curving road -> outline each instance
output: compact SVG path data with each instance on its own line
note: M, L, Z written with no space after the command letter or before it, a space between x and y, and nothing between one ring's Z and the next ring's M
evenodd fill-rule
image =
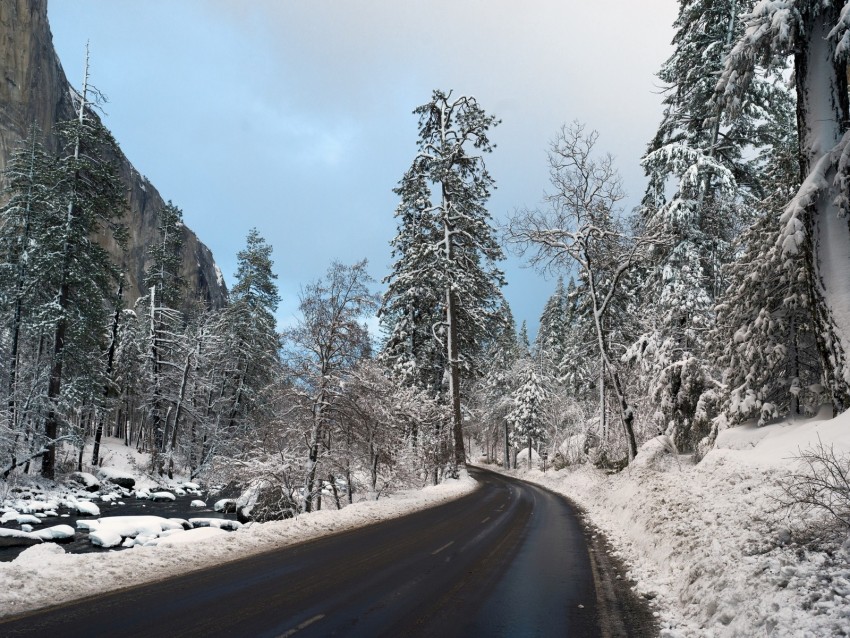
M618 566L604 551L602 536L586 532L569 502L545 489L473 467L481 488L466 497L411 515L166 580L49 609L0 622L1 636L83 636L274 636L306 638L312 636L509 636L513 638L527 636L650 636L658 633L650 612L617 574Z

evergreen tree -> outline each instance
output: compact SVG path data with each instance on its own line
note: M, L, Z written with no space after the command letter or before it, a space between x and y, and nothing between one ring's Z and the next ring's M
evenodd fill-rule
M26 396L33 394L31 385L20 374L20 366L31 353L26 346L33 340L27 338L26 324L34 308L47 301L42 288L32 284L38 276L32 269L30 254L33 249L32 240L45 234L47 220L56 204L56 167L39 142L41 135L39 130L33 125L24 144L13 152L4 173L5 186L1 197L6 203L0 210L0 305L4 324L9 326L8 341L3 341L4 355L2 368L7 376L6 393L7 414L0 432L0 455L9 457L8 472L15 468L19 460L19 445L22 433L22 424L30 418L19 407L27 405ZM30 368L30 376L39 377L38 373Z
M658 74L667 87L664 118L642 161L650 181L641 207L642 223L664 235L667 241L648 254L642 266L640 316L644 318L643 332L629 350L629 357L638 367L654 411L653 419L658 429L669 434L680 448L689 449L705 432L692 432L694 416L702 393L713 391L713 364L707 356L707 335L714 325L714 306L726 286L723 280L724 266L733 259L733 239L756 218L755 203L765 192L759 176L764 165L746 156L753 147L777 141L769 127L778 120L785 121L793 106L777 74L753 83L743 97L739 117L724 122L724 106L714 99L716 81L734 39L744 31L738 14L753 3L745 0L682 0L676 24L675 49Z
M51 231L34 240L40 248L33 256L33 272L39 273L40 285L56 294L51 302L38 307L35 319L52 330L52 359L47 392L47 414L44 422L45 452L42 458L42 475L52 479L55 471L55 443L62 420L62 398L78 405L98 394L105 382L99 357L102 348L101 337L108 322L108 304L114 297L115 284L120 274L105 249L90 240L99 233L109 233L122 245L126 235L118 222L126 206L124 187L113 163L105 159L117 155L117 143L88 107L88 81L86 64L86 77L78 101L77 119L57 124L57 132L66 144L58 165L59 200L64 208L55 210L48 226Z
M223 344L229 360L228 389L226 393L229 402L227 422L231 430L251 415L259 416L263 406L261 401L262 393L274 383L280 374L280 341L274 316L280 301L276 280L278 276L273 272L272 249L256 229L251 229L247 237L245 249L239 252L235 284L231 292L231 305L221 313L221 328L218 333L223 337Z
M426 360L435 361L433 344L424 345L428 336L437 341L448 384L447 392L451 406L455 466L465 466L461 411L461 374L469 376L475 371L481 335L486 335L494 320L501 300L502 273L494 266L503 256L485 206L494 183L484 164L483 154L493 151L487 132L498 123L495 118L486 114L473 97L452 98L451 94L435 90L431 100L414 111L419 117L418 153L395 192L402 198L395 215L400 218L399 233L393 245L397 259L388 278L382 313L388 334L386 356L413 378L423 377L410 369ZM436 378L429 384L438 388Z
M847 222L850 186L850 141L846 134L849 122L846 66L850 47L850 26L846 1L792 0L788 2L764 0L745 17L746 30L737 40L726 62L717 87L725 107L732 116L739 114L745 105L744 96L758 76L793 57L796 91L801 187L784 209L777 244L785 261L802 255L807 266L806 276L812 297L811 306L818 327L815 331L822 361L822 368L836 413L844 410L850 405L850 367L847 354L850 349L850 315L843 310L846 294L846 257L835 258L850 252L850 229Z
M535 344L536 359L541 364L541 372L545 378L555 379L559 377L559 365L564 359L566 340L566 325L568 310L568 304L567 293L564 287L563 278L559 276L554 293L547 301L542 312Z
M503 318L496 331L488 341L483 359L485 372L477 388L477 393L481 416L489 438L494 441L501 440L503 444L503 462L506 469L510 468L509 439L509 423L507 417L510 407L507 403L516 384L514 367L521 354L514 318L507 301L503 300L499 315Z
M169 201L158 213L159 242L149 247L148 252L152 261L146 270L144 283L148 290L153 288L157 289L156 297L163 306L177 310L183 297L184 282L180 272L182 261L183 235L183 214L181 209Z
M513 393L513 407L507 419L513 424L513 436L518 448L527 443L528 453L528 469L531 470L531 455L533 442L542 440L545 434L544 427L544 405L545 397L541 381L533 363L526 359L522 365L521 382L519 386Z

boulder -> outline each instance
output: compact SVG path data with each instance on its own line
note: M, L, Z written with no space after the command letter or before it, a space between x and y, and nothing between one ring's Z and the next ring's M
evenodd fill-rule
M69 481L81 485L87 492L97 492L100 488L100 483L94 475L86 472L74 472L69 477Z
M10 529L0 528L0 547L13 547L30 546L42 543L42 539L37 535L33 533Z
M135 485L135 480L133 476L128 473L112 468L101 468L98 473L98 476L103 480L126 489L132 489Z

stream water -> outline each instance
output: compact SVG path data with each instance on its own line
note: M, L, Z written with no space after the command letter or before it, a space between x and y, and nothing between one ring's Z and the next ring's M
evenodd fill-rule
M152 515L167 518L223 518L236 520L235 513L224 514L213 510L213 504L219 497L209 498L207 507L190 507L191 501L199 498L196 495L177 496L175 501L157 502L129 497L123 500L124 505L95 501L101 509L100 516L84 516L63 508L57 510L58 516L44 518L42 524L34 527L34 531L57 525L69 525L75 529L75 538L60 542L67 553L106 552L126 549L122 547L105 549L92 544L88 537L90 532L76 529L77 520L92 520L114 516ZM14 560L27 547L0 547L0 563ZM0 526L11 529L20 529L20 526L13 522Z

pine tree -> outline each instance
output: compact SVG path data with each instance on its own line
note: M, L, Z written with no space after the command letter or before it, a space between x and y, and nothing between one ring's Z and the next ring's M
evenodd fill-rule
M254 227L248 234L245 249L239 252L235 284L231 292L231 305L221 313L222 329L218 333L223 337L224 347L228 354L231 370L227 393L229 405L227 421L229 429L233 430L238 423L262 411L261 395L280 375L280 341L274 316L280 300L276 280L277 276L273 271L272 248Z
M522 363L521 383L512 395L513 401L513 407L507 419L513 424L513 436L518 448L527 443L528 453L528 469L531 470L531 459L532 445L534 441L540 441L545 437L544 424L544 408L545 396L541 381L532 362L527 359Z
M144 284L148 290L157 289L156 297L163 306L177 310L183 298L184 281L180 272L182 262L183 232L183 214L181 209L170 201L158 211L158 219L159 241L147 249L151 262L146 270Z
M705 433L692 432L694 415L703 392L712 392L714 368L706 353L708 332L714 327L714 306L727 284L723 281L724 265L733 260L733 241L740 229L756 219L755 202L765 193L760 177L764 165L746 156L754 146L777 142L769 129L778 119L784 120L793 107L777 73L753 83L743 96L739 117L724 122L724 105L714 99L716 81L734 39L744 31L738 13L753 4L746 0L682 0L676 24L675 50L658 75L667 86L664 117L642 163L650 180L641 208L642 221L648 228L658 228L668 241L649 254L642 266L640 315L645 319L642 333L630 349L629 357L639 368L654 411L653 419L658 429L672 436L680 449L689 449Z
M503 444L503 462L506 469L510 468L509 440L508 403L510 395L516 384L514 367L521 354L515 323L511 309L507 302L503 300L499 314L502 319L496 331L488 341L483 358L485 373L476 388L482 421L489 435L494 441L501 440Z
M42 287L29 285L38 274L33 272L30 256L33 238L44 235L50 212L56 205L56 166L40 144L41 132L33 125L23 145L12 153L4 174L5 185L2 196L6 203L0 210L0 300L5 325L9 326L8 342L4 341L4 369L7 375L6 418L2 429L6 434L0 438L0 454L9 456L8 472L14 469L19 462L18 449L22 433L21 425L30 417L19 408L27 405L26 396L33 391L24 389L28 385L20 373L20 366L28 356L26 330L29 317L35 307L46 301Z
M57 132L66 145L58 166L59 199L65 208L53 210L52 231L37 239L39 250L34 257L33 271L38 272L43 288L56 292L53 301L38 308L36 319L46 326L51 326L53 335L52 359L47 392L47 413L44 423L45 452L42 458L42 476L53 478L55 470L55 443L62 420L60 399L65 398L78 405L98 394L104 383L99 357L102 347L101 336L108 322L107 301L113 298L115 282L120 275L105 249L91 241L91 237L102 232L111 234L122 245L126 234L118 222L126 206L124 188L114 164L102 158L117 156L117 143L88 107L88 63L86 73L82 91L78 96L77 119L57 124Z
M541 315L537 336L535 340L535 357L541 366L541 372L545 378L555 379L559 377L558 367L564 358L566 341L566 325L568 309L567 293L564 287L563 278L559 276L554 293L547 301Z
M420 363L442 361L448 383L447 392L451 406L455 467L465 466L461 411L461 375L473 375L480 350L480 335L485 335L495 318L501 299L502 274L494 264L503 258L485 206L494 183L484 164L483 154L493 151L487 132L499 122L486 114L473 97L452 98L451 94L435 90L431 100L414 111L419 117L418 153L395 192L402 198L395 215L399 218L399 233L392 244L397 259L387 280L388 288L383 301L382 317L388 334L386 356L410 378L428 376L415 370ZM443 384L435 378L429 383L433 389ZM439 349L435 350L427 337L438 342Z

